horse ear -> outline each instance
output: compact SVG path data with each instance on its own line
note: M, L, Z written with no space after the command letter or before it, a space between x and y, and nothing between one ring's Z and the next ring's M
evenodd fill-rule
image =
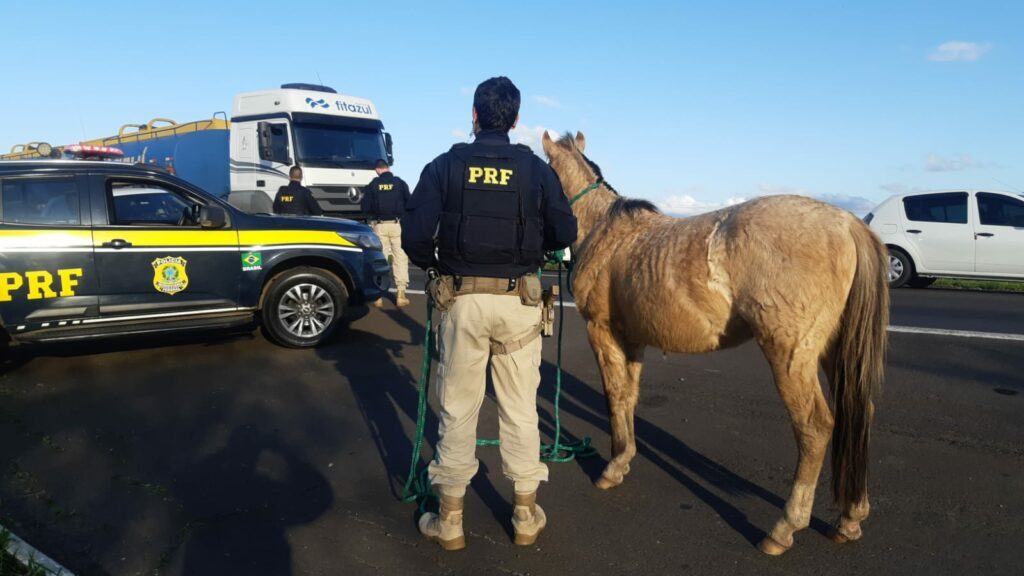
M586 142L585 136L582 132L578 131L575 138L577 147L580 152L582 152L585 150Z
M552 150L554 147L554 143L549 134L547 130L544 130L542 138L542 146L544 151L546 155L550 158L552 157Z

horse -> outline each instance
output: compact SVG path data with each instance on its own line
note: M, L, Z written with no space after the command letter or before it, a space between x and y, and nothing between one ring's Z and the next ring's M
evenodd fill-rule
M595 485L604 490L621 484L637 451L634 424L644 352L648 345L667 352L702 353L733 347L754 338L768 360L776 387L789 414L798 449L798 458L791 492L781 517L757 545L764 554L781 555L793 546L793 533L809 526L816 487L831 435L833 496L841 511L829 537L840 543L858 540L869 511L867 480L869 434L874 411L873 396L883 381L889 311L886 248L864 222L845 210L802 196L765 196L713 212L685 218L668 217L648 201L621 197L603 178L599 167L583 154L587 140L581 132L554 140L545 133L542 146L578 221L579 234L571 250L575 261L571 286L601 373L611 428L612 456ZM817 374L820 366L829 380L831 403L827 401Z

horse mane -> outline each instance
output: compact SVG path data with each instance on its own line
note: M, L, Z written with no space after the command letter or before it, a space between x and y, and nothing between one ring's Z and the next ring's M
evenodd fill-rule
M613 219L619 216L631 216L638 212L643 212L660 213L660 210L651 202L647 200L619 197L610 206L608 212L608 217Z
M604 178L600 167L575 146L575 138L568 132L557 140L556 144L568 150L577 152L593 171L606 188L618 197L609 208L608 215L610 219L620 216L630 216L641 211L660 213L659 209L649 201L641 199L634 199L622 197Z

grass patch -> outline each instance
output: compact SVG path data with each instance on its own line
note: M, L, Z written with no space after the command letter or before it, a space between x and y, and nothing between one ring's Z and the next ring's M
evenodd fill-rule
M945 278L940 278L931 286L938 288L985 291L1020 292L1024 292L1024 282L1013 282L989 280L978 280Z
M47 572L34 561L30 559L28 565L24 565L16 558L7 552L7 547L11 540L11 533L4 529L0 531L0 576L47 576Z

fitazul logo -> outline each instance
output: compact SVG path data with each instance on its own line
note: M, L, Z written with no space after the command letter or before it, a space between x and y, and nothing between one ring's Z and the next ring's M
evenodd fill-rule
M323 99L314 100L308 96L305 100L307 104L308 104L313 108L329 108L329 104Z

